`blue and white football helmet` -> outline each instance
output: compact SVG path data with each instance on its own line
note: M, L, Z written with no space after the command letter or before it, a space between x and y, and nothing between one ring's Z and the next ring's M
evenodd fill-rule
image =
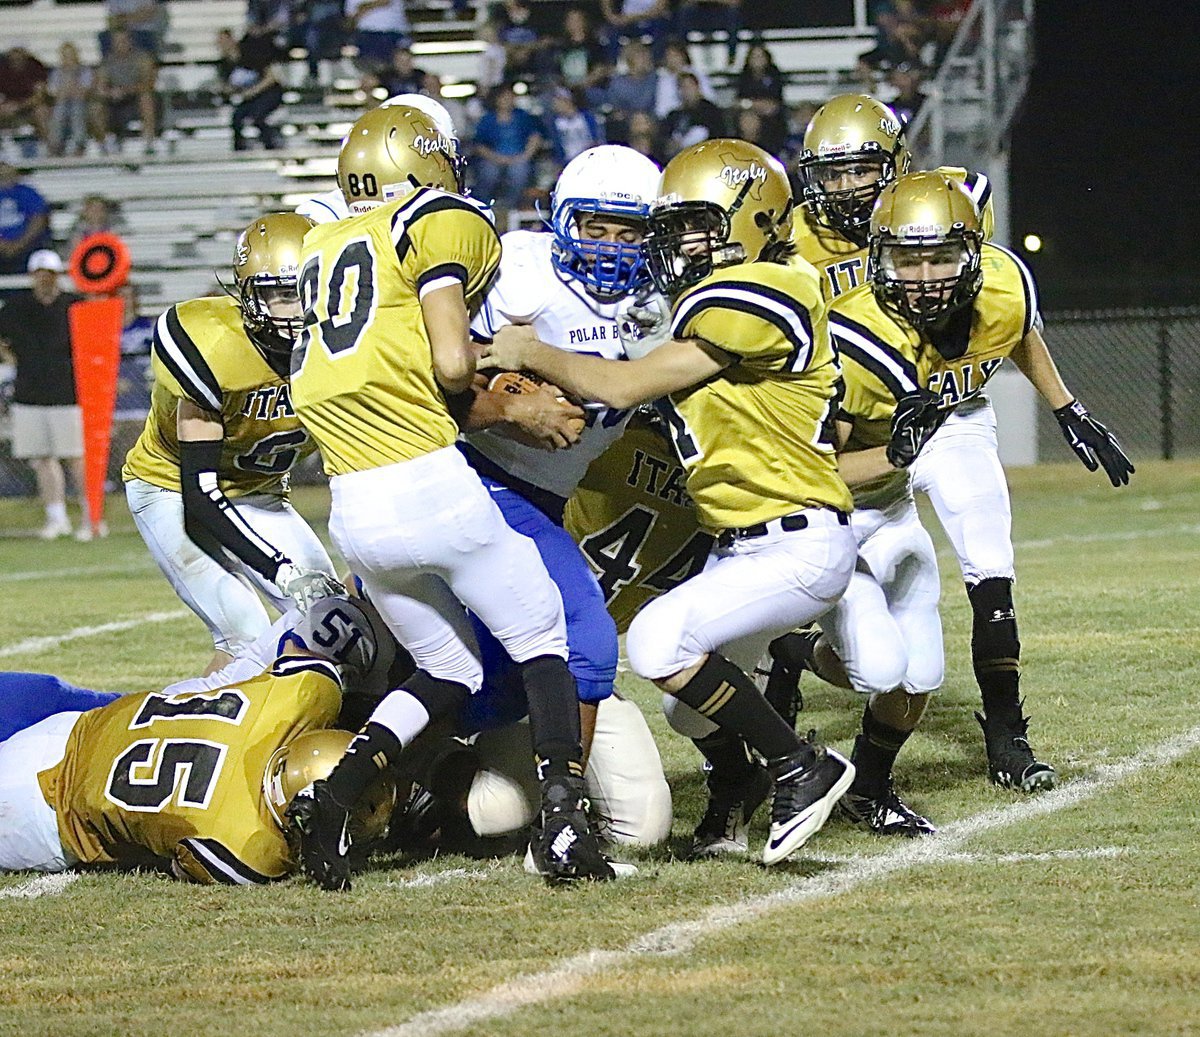
M654 162L629 147L618 145L602 145L583 152L568 163L560 175L552 194L550 227L554 236L552 258L556 270L582 284L594 298L604 302L616 301L646 283L648 278L640 245L599 241L582 237L579 232L579 216L587 214L630 220L645 220L658 193L660 170Z

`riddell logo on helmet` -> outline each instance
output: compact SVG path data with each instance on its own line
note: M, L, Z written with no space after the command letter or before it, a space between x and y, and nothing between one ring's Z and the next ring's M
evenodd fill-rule
M897 233L898 237L936 237L945 234L945 228L938 224L903 224L898 227Z
M767 177L767 169L752 161L748 168L739 168L726 164L717 176L730 188L735 188L752 180L766 181Z

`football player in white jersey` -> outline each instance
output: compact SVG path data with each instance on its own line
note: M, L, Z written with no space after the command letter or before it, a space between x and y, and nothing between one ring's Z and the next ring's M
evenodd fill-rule
M388 98L380 107L405 106L417 109L430 117L440 133L458 148L458 136L449 112L440 102L423 94L405 93ZM351 214L340 188L335 186L332 190L309 197L296 206L295 212L308 218L317 224L330 222L346 218Z
M541 340L568 351L619 360L626 355L617 334L618 305L648 281L640 248L650 204L656 193L660 171L652 161L626 146L604 145L583 152L564 167L552 195L551 234L518 230L504 234L500 274L472 325L473 335L489 343L499 328L509 324L531 325ZM618 655L617 632L598 584L580 550L562 524L565 505L591 462L622 434L630 412L597 406L590 408L578 441L569 449L549 453L504 435L498 428L468 434L460 447L512 527L533 539L563 598L568 630L569 662L583 705L585 747L596 713L596 704L612 694Z

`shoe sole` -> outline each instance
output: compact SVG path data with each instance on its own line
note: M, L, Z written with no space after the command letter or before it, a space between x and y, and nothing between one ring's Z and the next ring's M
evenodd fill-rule
M726 856L745 856L749 854L749 843L735 840L722 839L717 841L700 845L693 845L689 853L689 859L709 859Z
M843 757L828 750L833 755L844 763L846 769L842 776L822 798L810 806L806 813L799 815L800 819L776 846L770 835L763 851L763 864L769 866L778 863L799 849L821 829L828 820L835 806L852 785L856 772L854 765Z

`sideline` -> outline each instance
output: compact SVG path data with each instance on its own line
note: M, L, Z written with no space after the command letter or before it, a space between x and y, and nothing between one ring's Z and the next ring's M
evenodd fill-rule
M489 1019L506 1017L525 1007L579 994L593 975L624 966L642 956L674 956L686 952L699 941L727 929L743 925L780 908L833 897L897 873L952 862L967 842L986 832L1065 810L1103 793L1143 771L1172 763L1200 747L1200 730L1198 726L1114 764L1099 765L1089 774L1036 797L947 824L937 836L867 857L854 858L833 870L797 881L775 892L714 907L695 918L665 925L616 950L595 949L573 956L553 969L519 976L478 996L418 1014L399 1025L363 1033L360 1037L425 1037L458 1032Z

